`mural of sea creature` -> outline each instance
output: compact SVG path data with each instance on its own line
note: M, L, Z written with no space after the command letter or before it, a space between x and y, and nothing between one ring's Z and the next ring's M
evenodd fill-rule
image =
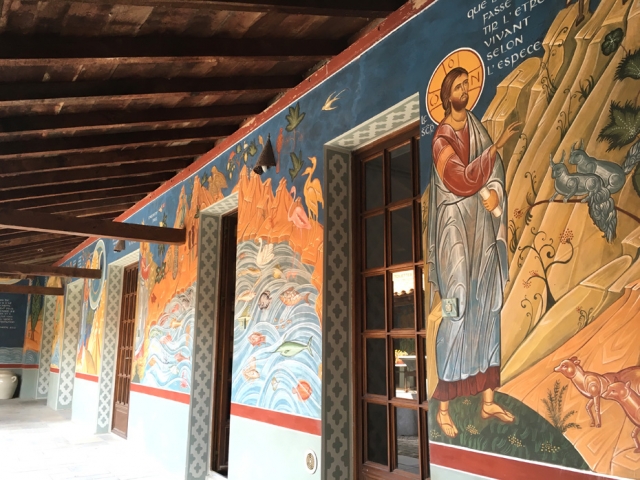
M181 362L190 358L185 356L180 352L179 352L175 354L175 357L176 361Z
M256 293L252 291L248 290L238 295L237 299L240 301L248 302L254 299L256 295Z
M266 336L256 332L253 332L249 337L249 341L250 343L253 347L260 346L261 344L266 342Z
M274 253L274 244L268 244L263 245L263 239L259 237L258 241L259 245L259 250L256 257L256 263L259 267L263 267L273 260L275 256Z
M259 298L258 303L258 308L262 310L266 309L270 306L272 299L270 295L270 291L267 290L262 293Z
M273 276L275 279L279 279L283 278L283 272L281 267L279 264L275 266L273 270Z
M311 356L313 356L313 352L311 346L312 338L310 337L306 345L298 342L292 341L287 341L281 344L273 353L279 353L283 356L288 357L292 357L296 355L305 350L308 350Z
M636 426L632 431L631 436L636 447L633 453L640 453L640 394L632 389L630 382L616 381L607 387L607 389L602 393L602 397L606 399L615 401L620 404L629 419Z
M273 377L271 381L271 385L274 392L276 390L280 382L279 381L276 377Z
M160 341L161 344L166 344L172 341L172 336L169 334L168 334L164 336Z
M297 385L297 386L292 388L292 393L296 394L301 401L306 401L310 397L312 393L312 389L309 383L304 380L300 380Z
M248 267L250 268L243 269L238 271L237 276L240 277L248 275L251 276L258 276L261 274L261 270L257 268L253 267Z
M294 306L304 300L308 304L310 304L309 300L310 292L303 295L296 291L294 287L291 287L286 290L280 295L280 301L287 306Z
M238 320L240 323L243 329L246 329L248 322L251 320L250 313L249 305L247 305L241 314L238 318Z
M340 95L346 90L344 88L342 91L338 92L339 93L334 92L329 95L321 109L321 110L325 111L329 111L334 110L338 107L333 105L336 101L340 99Z
M251 382L256 380L260 378L260 375L256 367L256 357L251 357L248 362L247 366L243 369L242 374L246 381Z

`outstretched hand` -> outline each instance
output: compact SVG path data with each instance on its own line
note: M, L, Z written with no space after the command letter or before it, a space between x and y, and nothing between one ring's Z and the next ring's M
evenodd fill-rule
M508 141L512 136L518 132L518 127L522 126L522 122L514 122L507 127L503 132L495 143L495 147L500 150Z

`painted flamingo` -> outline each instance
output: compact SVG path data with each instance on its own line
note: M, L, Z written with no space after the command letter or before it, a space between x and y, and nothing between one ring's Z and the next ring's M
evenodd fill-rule
M288 220L294 224L300 231L300 242L302 245L302 229L311 229L311 225L308 217L301 203L301 198L296 197L296 189L294 185L289 192L292 196L293 202L290 207L288 213ZM295 248L294 250L294 258L295 256Z

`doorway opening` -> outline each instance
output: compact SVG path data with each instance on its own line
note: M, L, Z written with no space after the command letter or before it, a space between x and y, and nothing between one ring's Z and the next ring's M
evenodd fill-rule
M112 428L112 432L124 438L127 438L129 411L130 388L132 373L132 360L133 356L138 278L138 264L136 263L124 268L123 275L123 284L117 355L115 382Z
M228 472L232 371L234 325L237 233L238 215L236 211L222 217L221 226L220 272L218 312L214 335L214 383L212 417L212 456L211 460L212 470L223 476L227 476Z

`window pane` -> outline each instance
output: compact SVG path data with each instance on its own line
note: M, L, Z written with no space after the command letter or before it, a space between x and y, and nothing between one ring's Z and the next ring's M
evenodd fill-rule
M412 165L411 150L411 144L407 144L394 150L390 151L390 162L391 190L391 202L413 197Z
M416 380L417 376L416 353L416 347L415 338L394 338L393 345L395 362L394 367L394 391L396 397L417 400L417 387Z
M395 408L395 415L396 437L396 461L397 469L420 475L419 458L418 416L417 410L402 408Z
M385 339L369 338L366 342L367 372L366 376L367 384L367 392L371 394L382 395L386 397L387 393L386 386L386 352Z
M387 407L382 405L368 403L367 406L367 424L366 428L367 440L367 460L384 465L388 465L387 424Z
M412 228L412 207L408 206L391 212L391 222L392 264L399 264L413 261L413 256L412 247L413 243Z
M393 328L415 328L415 304L414 299L415 283L414 271L412 267L411 269L399 272L393 272L392 276L393 294L392 300L393 320Z
M366 269L381 267L384 265L384 215L379 215L365 219L366 247Z
M381 156L365 163L365 211L384 206L383 205L383 157Z
M385 329L385 278L383 274L378 276L370 277L366 278L366 326L367 330L380 330Z

